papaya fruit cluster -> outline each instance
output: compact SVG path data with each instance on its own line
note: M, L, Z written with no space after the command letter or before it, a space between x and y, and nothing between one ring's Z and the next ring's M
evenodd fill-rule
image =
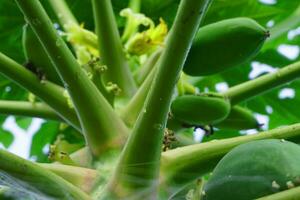
M216 74L233 68L239 66L253 58L257 55L267 37L269 36L269 32L255 21L249 18L240 17L221 21L201 27L196 34L191 48L183 68L184 73L191 76L204 76ZM239 106L231 106L229 100L222 96L205 94L203 95L188 95L184 94L178 97L172 102L171 111L175 119L184 124L193 125L213 125L218 128L229 130L235 130L258 129L260 126L250 110Z
M207 200L222 200L226 199L235 200L250 200L255 199L289 189L300 185L300 146L294 143L277 139L269 139L265 140L255 141L240 145L232 150L227 154L223 158L217 165L207 183L206 183L202 192L202 199Z

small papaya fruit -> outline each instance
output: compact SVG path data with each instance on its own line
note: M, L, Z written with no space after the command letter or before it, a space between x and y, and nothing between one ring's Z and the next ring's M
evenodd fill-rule
M202 194L203 200L222 200L226 199L235 200L250 200L255 199L281 191L300 185L300 146L294 143L277 139L267 139L265 140L255 141L240 145L232 150L222 158L213 171L211 176L205 185Z
M62 85L62 83L51 61L39 40L38 39L31 28L27 23L23 28L22 43L23 41L23 48L26 61L27 68L28 68L39 76L42 72L46 77L46 79L58 84Z
M231 130L242 130L253 129L257 129L261 126L260 125L255 117L252 112L248 109L244 108L240 106L236 106L232 107L229 114L226 119L222 121L219 123L215 124L215 127L222 129Z
M269 35L269 32L255 21L249 18L234 18L221 21L201 27L196 34L191 48L185 63L183 70L186 74L193 76L203 76L218 73L242 64L257 55L264 42Z
M193 95L185 95L177 97L171 104L171 113L173 114L174 118L186 124L193 125L203 125L214 124L223 120L227 117L230 111L230 104L228 99L221 95L212 93L205 93L207 94Z

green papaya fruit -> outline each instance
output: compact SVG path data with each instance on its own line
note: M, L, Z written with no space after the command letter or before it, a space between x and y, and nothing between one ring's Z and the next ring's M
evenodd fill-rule
M242 64L257 55L264 42L269 35L269 32L255 21L249 18L234 18L221 21L201 27L196 34L191 48L185 63L183 70L186 74L193 76L203 76L218 73Z
M27 23L23 28L23 33L22 38L24 54L26 59L26 67L30 70L35 73L40 77L41 76L45 76L46 79L55 83L62 85L62 83L51 61L39 40L38 39L31 28Z
M207 125L214 124L223 120L227 117L230 111L230 104L228 99L221 95L210 93L205 94L197 95L185 95L177 97L171 104L171 113L177 120L189 125Z
M221 159L212 173L212 175L204 187L202 194L204 200L252 200L297 186L300 184L300 146L294 143L277 139L267 139L265 140L255 141L243 144L233 149Z
M255 117L252 112L248 109L244 108L240 106L236 106L232 107L229 114L226 119L222 121L219 123L215 124L215 127L222 129L231 130L242 130L253 129L257 129L261 126L260 125Z

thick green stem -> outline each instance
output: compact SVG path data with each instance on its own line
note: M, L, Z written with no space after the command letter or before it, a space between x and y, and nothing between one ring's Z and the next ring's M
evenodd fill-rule
M103 86L103 82L102 79L103 75L102 73L94 72L93 76L92 78L93 82L101 93L112 106L113 106L115 97L116 96L112 93L108 92L108 91L104 85Z
M111 0L93 0L93 9L97 35L98 35L99 49L101 55L101 59L103 59L103 63L108 66L108 69L104 76L106 82L112 82L118 85L122 89L121 97L131 97L135 93L136 89L135 83L132 75L129 68L123 49L115 18L111 4Z
M278 139L299 140L300 136L300 123L296 124L263 132L258 134L252 135L242 136L233 138L214 141L198 144L182 147L167 151L162 154L161 163L161 184L176 190L191 181L211 171L222 157L233 148L241 144L255 140L268 139L274 138Z
M89 78L77 62L72 53L54 28L50 19L41 5L38 0L29 0L25 1L21 0L15 0L25 16L28 22L43 45L49 56L54 64L56 69L64 83L72 99L88 145L94 155L98 155L105 149L110 147L113 139L117 136L123 136L127 134L127 129L120 118L119 118L110 105Z
M109 185L110 194L118 196L115 198L129 197L142 198L147 196L148 199L155 198L156 194L155 189L157 185L159 171L159 167L163 136L173 92L175 86L192 42L194 35L207 8L209 0L183 0L180 4L174 24L170 32L166 42L166 47L158 62L157 71L153 84L150 90L143 109L137 121L121 155L120 161L117 166L114 176Z
M297 62L280 69L276 72L265 75L264 75L253 80L248 81L230 88L230 89L224 92L223 94L227 96L230 100L232 105L234 105L254 97L260 94L268 91L276 87L280 86L300 77L300 62Z
M300 198L300 186L298 187L297 187L280 192L257 199L258 200L299 200Z
M54 120L61 121L62 121L62 118L57 115L55 111L50 107L47 105L43 103L37 102L33 103L25 101L16 101L0 100L0 114L11 115L15 115L32 117L36 117Z
M1 149L0 152L0 185L2 185L1 183L11 184L13 188L34 193L39 192L37 195L46 195L44 196L38 196L42 198L66 199L87 200L92 200L89 196L78 188L76 187L59 176L49 171L34 163L21 158Z
M70 10L65 0L50 0L49 3L54 11L61 25L64 27L64 25L71 23L73 23L78 24L78 23L72 12Z
M157 72L156 68L153 68L149 75L148 75L146 79L133 97L129 102L121 111L120 115L123 120L128 126L133 127L138 117L141 112L150 89L155 75L156 70Z
M85 192L90 193L93 188L95 183L98 181L99 175L98 171L92 169L67 165L57 164L52 164L40 163L39 165L44 168L50 171L51 171L62 178L76 186Z
M129 17L127 20L124 31L122 37L122 41L125 42L135 33L137 28L132 17ZM141 0L130 0L129 3L128 7L133 11L137 13L140 12L141 4Z
M84 147L70 154L70 157L72 160L76 165L77 166L88 168L90 168L93 160L91 153L88 147Z
M72 39L68 39L70 43L73 47L76 52L76 49L83 44L87 46L93 47L94 49L98 49L97 38L94 34L94 33L84 29L78 22L68 6L65 0L50 0L49 2L57 17L62 27L65 31L67 33L71 35L74 35L71 37L73 38L76 34L76 39L74 40L80 40L80 44L79 46L78 41L76 42L72 42ZM75 31L76 29L76 33L74 33Z
M66 25L70 25L71 23L76 24L78 27L79 25L76 19L65 1L66 0L51 0L49 2L55 12L56 15L59 21L63 28L66 32L70 32L69 31ZM94 72L92 80L95 85L96 85L98 89L109 102L111 104L113 104L113 95L108 93L105 89L105 88L102 82L101 74ZM82 38L81 36L82 43L85 43L95 48L96 49L98 49L98 44L93 41L90 37L84 37L87 36L82 33ZM72 46L73 44L73 48L76 49L76 44L71 43Z
M162 52L162 49L160 49L158 50L150 56L143 66L136 71L134 75L135 79L139 86L140 85L146 80L146 79L151 72L158 60Z
M128 7L132 9L132 10L136 12L140 12L141 4L141 0L129 0L129 4Z
M63 96L64 92L63 88L59 86L48 81L41 81L37 76L27 69L6 56L0 52L0 72L5 76L15 82L22 87L28 90L37 96L54 109L57 114L75 128L81 132L80 125L74 109L70 108L67 102L67 99Z
M128 126L132 127L135 123L143 107L148 94L154 78L156 70L157 67L155 67L162 52L162 49L159 49L158 51L153 54L145 64L146 65L142 67L146 69L145 70L141 70L141 74L145 80L142 80L142 84L138 90L128 103L121 111L120 115L123 120Z

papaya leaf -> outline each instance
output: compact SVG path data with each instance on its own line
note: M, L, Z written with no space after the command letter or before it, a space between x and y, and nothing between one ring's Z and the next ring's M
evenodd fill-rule
M19 127L25 130L27 130L29 126L30 126L32 122L32 118L26 117L22 117L16 116L18 117L14 117L16 118L16 122Z
M50 146L54 141L57 134L58 133L59 125L57 122L50 121L42 124L42 125L38 132L34 135L32 139L32 143L30 153L30 157L35 159L38 162L49 162L48 157L49 150Z
M262 3L258 0L242 0L238 1L224 0L215 0L212 5L210 10L207 15L206 19L206 23L210 23L224 19L228 18L239 17L249 17L254 19L264 26L268 21L272 20L276 20L278 22L290 15L298 6L298 2L294 1L293 2L289 1L281 0L276 1L276 3L271 5Z
M11 132L4 130L2 126L1 125L0 132L0 146L2 145L3 147L8 148L10 146L14 139L14 137ZM0 124L2 125L4 122L6 118L7 117L1 116L0 117Z

